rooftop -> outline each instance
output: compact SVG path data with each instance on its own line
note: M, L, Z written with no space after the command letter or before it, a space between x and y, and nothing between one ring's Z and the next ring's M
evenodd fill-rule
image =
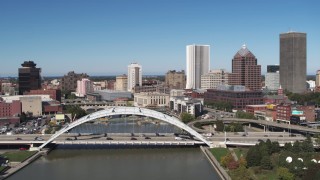
M237 55L238 54L242 57L244 57L248 55L248 54L252 54L245 44L243 44L241 48L236 54Z

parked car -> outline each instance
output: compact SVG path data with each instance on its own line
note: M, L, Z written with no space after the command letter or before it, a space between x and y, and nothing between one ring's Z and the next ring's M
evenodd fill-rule
M21 151L29 150L27 148L23 147L19 148L20 152Z

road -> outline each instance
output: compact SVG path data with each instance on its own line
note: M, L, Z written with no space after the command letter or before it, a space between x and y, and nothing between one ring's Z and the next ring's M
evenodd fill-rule
M176 140L174 134L167 134L164 136L157 136L154 133L145 135L151 138L146 140L145 137L141 135L137 134L134 136L137 140L131 140L131 134L125 134L121 135L117 134L108 134L108 137L110 137L113 139L108 141L104 135L84 135L78 136L75 134L64 134L58 137L54 142L60 142L71 141L75 142L79 141L86 142L91 142L114 141L147 141L151 142L180 141L182 140ZM277 132L271 132L267 135L264 133L251 132L245 136L241 133L237 134L231 133L217 133L211 137L207 137L208 140L212 142L224 142L226 139L231 142L257 143L261 140L266 141L268 138L272 141L287 142L293 142L297 140L303 140L306 138L302 136L290 137L286 134ZM0 135L0 143L6 143L11 142L10 144L38 143L42 143L50 138L51 135L26 134L28 135ZM44 139L41 141L35 141L35 137L40 137ZM183 141L193 141L195 140L185 139L182 135ZM76 135L78 139L74 140L74 138ZM21 140L16 140L16 138L21 138ZM68 137L72 140L67 140Z

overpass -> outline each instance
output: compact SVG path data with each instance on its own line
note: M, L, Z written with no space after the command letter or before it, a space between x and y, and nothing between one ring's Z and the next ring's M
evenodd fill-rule
M313 134L320 134L320 129L315 129L301 126L289 124L279 123L270 121L262 120L245 119L235 118L223 118L219 119L221 120L225 123L235 122L244 123L253 123L271 127L275 127L285 129L295 130L298 131ZM198 122L201 123L207 123L217 121L216 119L207 119L205 120L200 120L194 121L188 124L188 125L194 129L198 132L202 132L205 133L209 131L207 130L205 130L194 127L194 124Z

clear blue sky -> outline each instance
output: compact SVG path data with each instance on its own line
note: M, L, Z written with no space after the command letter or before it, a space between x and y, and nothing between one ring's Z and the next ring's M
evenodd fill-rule
M186 44L211 44L211 69L224 68L231 71L231 60L234 55L241 47L244 42L258 59L258 64L262 64L262 73L266 73L266 64L279 64L279 34L291 30L307 33L307 74L315 74L316 69L320 69L320 3L316 0L209 0L93 0L0 0L0 77L7 76L17 76L17 70L22 62L26 60L33 60L42 70L42 75L63 75L72 70L78 73L86 72L90 75L116 75L126 73L128 64L135 62L141 63L144 75L157 74L161 75L170 70L180 70L185 69L186 59Z

